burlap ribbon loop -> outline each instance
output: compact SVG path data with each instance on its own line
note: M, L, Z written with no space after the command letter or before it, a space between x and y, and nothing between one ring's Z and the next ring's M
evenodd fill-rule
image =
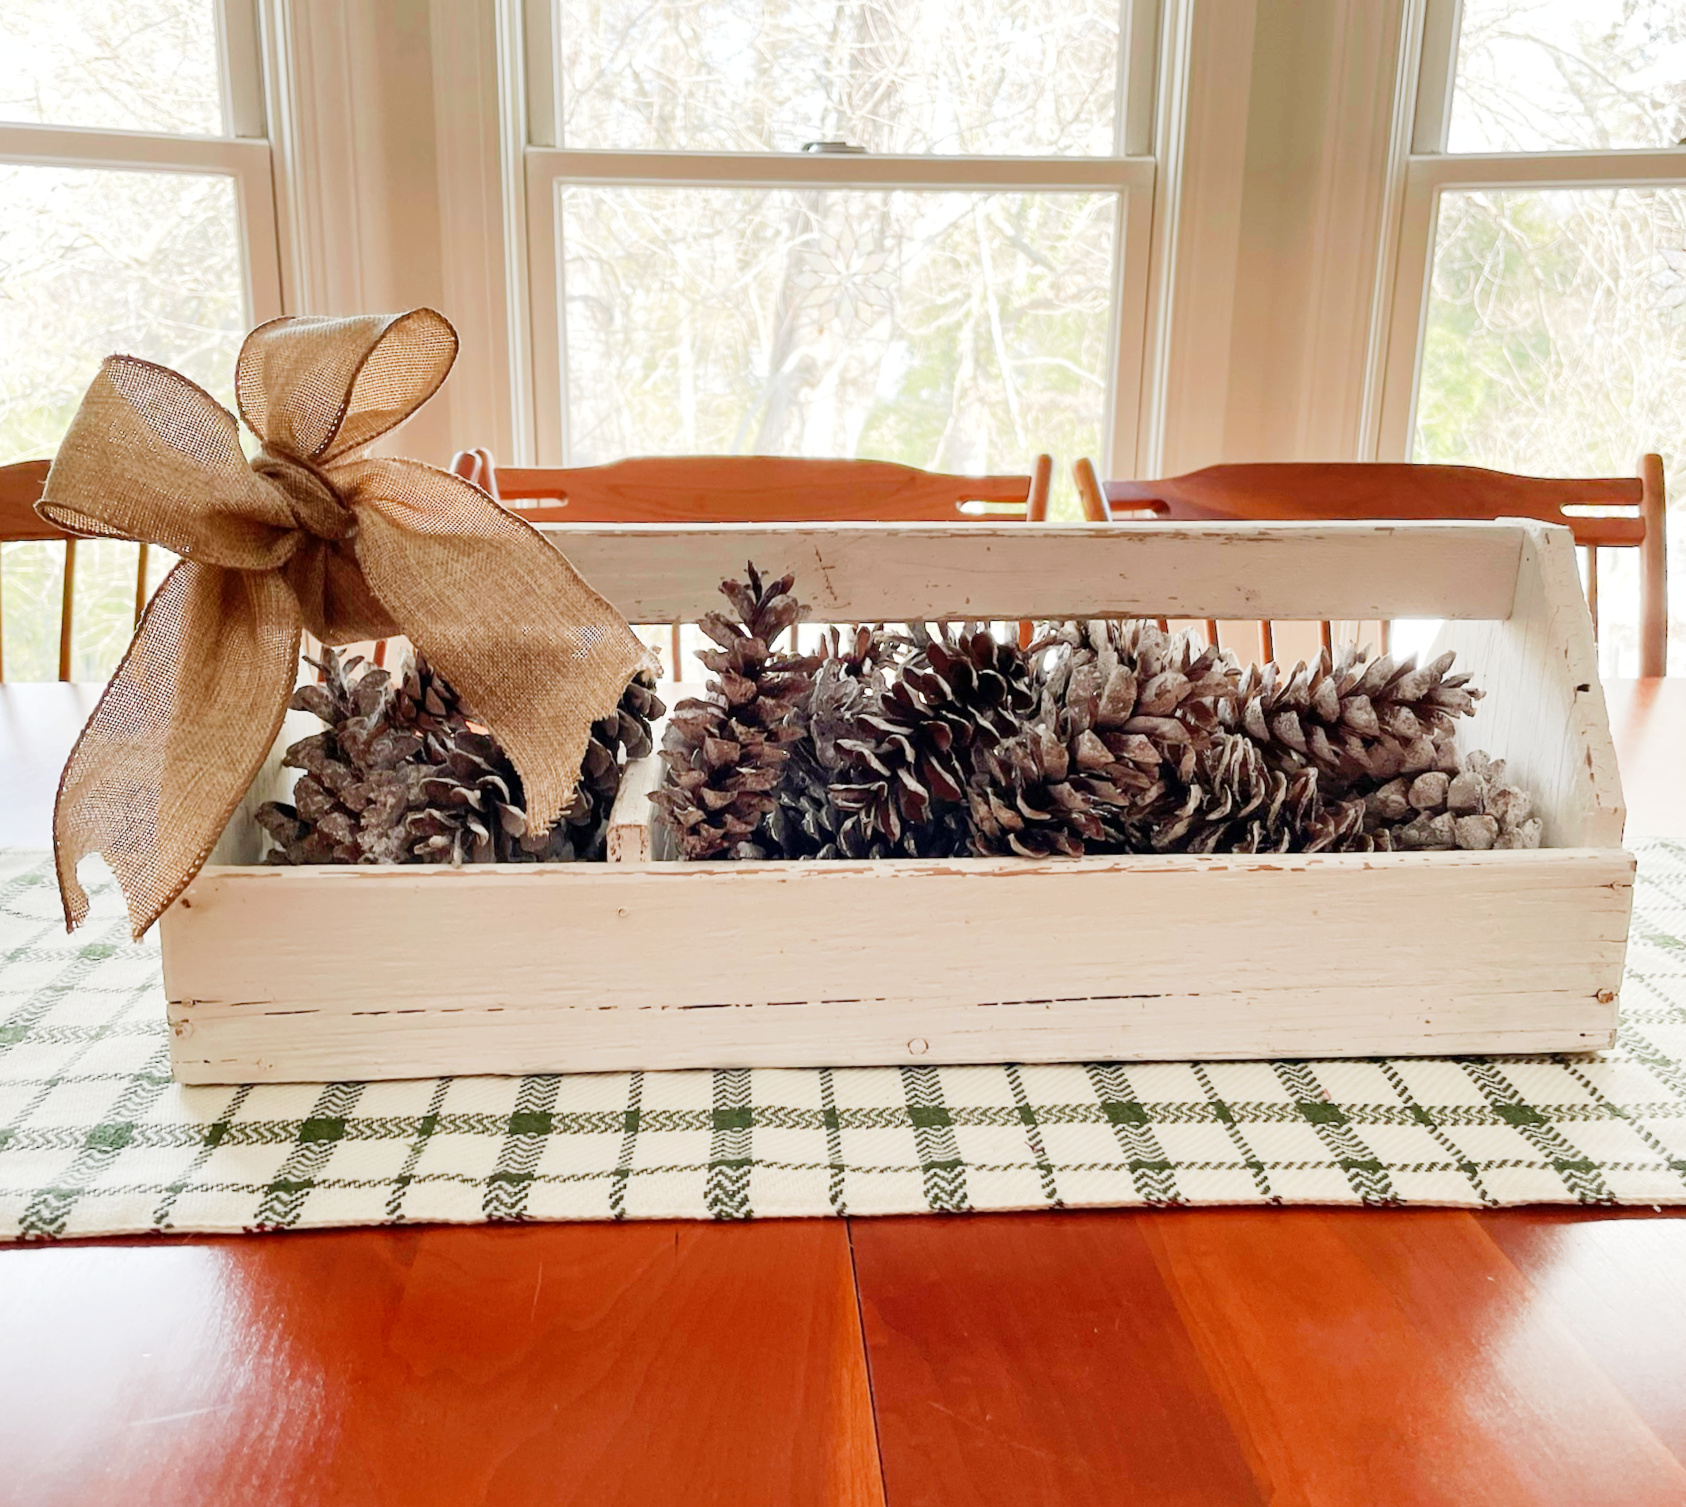
M257 328L242 344L235 382L241 412L263 448L248 465L233 416L179 373L129 357L109 357L88 390L53 463L38 511L72 533L155 543L183 557L155 593L128 650L66 763L55 810L55 852L68 927L79 925L89 906L75 870L85 855L103 853L122 883L137 938L168 907L203 864L275 739L296 678L301 628L332 645L405 633L441 668L505 747L523 777L531 822L552 824L571 799L592 720L611 714L625 685L650 656L625 622L536 531L462 479L412 461L367 456L368 446L415 411L438 389L456 356L456 335L444 317L426 309L395 316L281 319Z

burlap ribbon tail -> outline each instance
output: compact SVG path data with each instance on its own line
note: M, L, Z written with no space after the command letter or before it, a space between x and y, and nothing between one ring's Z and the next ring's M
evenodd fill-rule
M612 713L623 688L650 655L621 617L538 532L463 479L411 460L369 457L368 447L421 406L441 385L456 355L457 336L443 316L426 309L395 316L279 319L253 330L240 350L235 385L240 413L262 447L248 465L233 414L175 371L125 356L107 358L89 389L54 460L38 511L76 535L152 542L182 557L154 594L128 650L67 761L54 810L55 854L68 927L79 925L89 905L75 871L85 855L103 853L121 883L137 938L174 901L206 859L276 738L296 679L302 629L333 645L405 634L438 665L510 754L523 780L531 823L551 825L571 801L592 720Z

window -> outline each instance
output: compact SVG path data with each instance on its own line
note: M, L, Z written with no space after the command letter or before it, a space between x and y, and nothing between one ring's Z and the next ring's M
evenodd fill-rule
M1408 161L1396 299L1383 404L1383 454L1547 474L1632 475L1640 453L1660 451L1676 498L1686 491L1686 130L1686 8L1672 0L1431 0L1425 30L1412 153ZM1616 549L1601 558L1601 668L1606 675L1637 674L1638 552ZM1673 560L1670 669L1686 670L1686 510L1675 501L1668 515Z
M265 141L252 0L8 0L0 10L0 351L0 463L51 454L100 360L112 352L141 351L184 372L230 405L234 355L249 324L281 312L269 149ZM0 545L0 604L7 678L54 678L62 555L58 544ZM99 540L78 546L71 670L74 680L104 679L128 642L135 597L136 546ZM170 563L153 550L149 564L155 580Z
M541 464L590 464L629 454L705 452L864 456L970 473L1024 470L1041 449L1134 463L1154 165L1150 151L1158 8L1146 0L934 0L915 6L887 0L536 0L528 16L528 255L536 447Z

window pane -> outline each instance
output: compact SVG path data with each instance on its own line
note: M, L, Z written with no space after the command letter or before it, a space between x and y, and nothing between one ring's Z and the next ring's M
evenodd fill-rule
M1098 454L1105 403L1116 195L1089 193L572 188L561 190L570 463L587 464L633 454L750 453L878 458L964 473L1026 471L1034 453Z
M1463 0L1449 147L1456 152L1579 150L1668 147L1686 137L1686 6L1679 0Z
M844 140L877 153L1109 155L1113 150L1121 5L1115 0L930 0L700 0L560 0L559 21L565 145L584 148L789 152L817 140Z
M217 175L105 171L0 165L0 463L51 454L102 357L115 352L135 354L179 369L224 402L232 403L232 366L247 321L233 180ZM2 555L5 675L16 680L56 677L59 547L10 545ZM103 678L114 666L126 634L111 626L133 614L133 547L113 544L81 547L74 654L78 677Z
M0 8L0 120L148 131L220 135L224 130L214 0L7 0Z
M1442 196L1420 379L1414 458L1544 474L1610 476L1634 474L1640 453L1662 452L1675 499L1686 480L1681 418L1686 402L1686 190L1449 191ZM1637 551L1607 549L1600 554L1601 662L1606 674L1637 674ZM1676 568L1671 584L1670 669L1686 671L1686 571ZM1686 559L1686 507L1669 508L1669 552L1676 562Z

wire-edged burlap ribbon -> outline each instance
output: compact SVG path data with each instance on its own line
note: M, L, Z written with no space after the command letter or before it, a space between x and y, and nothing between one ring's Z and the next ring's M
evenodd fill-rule
M182 556L151 600L132 643L67 761L53 817L57 871L68 927L78 926L89 908L76 868L86 854L103 853L121 883L137 938L172 903L203 864L275 740L297 677L301 628L332 645L406 634L446 675L511 756L524 782L529 818L538 830L554 822L572 797L592 720L608 714L649 653L622 619L537 532L465 480L410 460L368 457L367 447L419 408L440 386L456 356L456 333L440 314L424 309L396 316L279 319L259 327L242 344L235 379L240 412L262 448L248 465L234 416L178 372L129 357L108 357L86 394L52 465L38 511L72 533L154 543Z

